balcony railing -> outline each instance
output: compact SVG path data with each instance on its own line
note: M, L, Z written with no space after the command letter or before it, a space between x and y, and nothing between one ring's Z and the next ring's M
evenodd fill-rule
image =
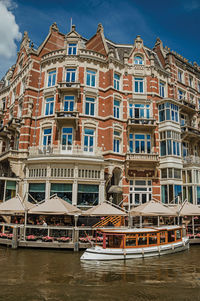
M60 110L62 111L56 111L56 114L55 119L58 125L62 126L62 125L70 123L74 125L76 128L77 129L79 117L79 112L77 111L66 111Z
M179 101L182 105L181 111L184 111L188 113L192 114L196 113L196 107L195 103L189 102L188 100L184 99L180 99Z
M63 91L67 91L74 90L79 91L80 87L80 83L78 82L59 82L58 85L58 90Z
M155 129L157 125L156 124L156 119L152 118L134 118L130 117L129 119L128 117L128 126L129 126L140 129Z
M183 157L183 164L186 165L200 165L200 157L192 155L191 156Z
M81 157L79 156L86 157L91 156L102 157L102 149L98 147L91 147L76 145L61 145L58 147L49 146L39 147L30 147L29 150L29 157L48 156L52 157L53 156L70 156Z
M196 138L200 138L200 129L196 128L198 127L191 126L186 124L186 125L181 126L181 130L183 135L184 135L184 139L187 135L187 137L191 137L191 138L195 137Z
M65 50L63 49L60 49L53 51L43 55L42 58L42 63L50 59L62 57L65 55Z
M102 54L99 53L92 50L86 49L79 49L79 55L82 57L87 57L103 61L105 61L106 57Z
M147 153L149 154L145 153L127 153L126 156L126 161L136 161L153 162L158 162L159 156L157 153Z

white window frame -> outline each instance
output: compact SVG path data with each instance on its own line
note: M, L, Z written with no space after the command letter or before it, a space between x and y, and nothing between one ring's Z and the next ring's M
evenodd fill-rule
M70 67L72 68L68 67L65 69L65 81L68 83L75 83L76 82L76 72L77 74L76 70L77 71L76 68ZM67 73L69 72L70 76L69 75L70 79L69 81L67 81ZM72 75L75 74L75 79L73 82L72 79ZM70 70L72 71L66 71L68 70ZM73 71L71 70L75 70L76 71Z
M145 92L145 82L144 77L135 77L134 80L134 93L139 94L144 94ZM136 83L138 83L138 91L136 91ZM141 88L141 82L142 84L142 89ZM140 90L144 90L142 91Z
M46 85L48 88L53 87L56 85L57 79L57 70L55 69L51 70L48 70L47 73L47 81ZM54 80L54 74L55 76L55 82L56 83L52 84L54 82L53 78ZM51 77L50 84L49 86L49 77ZM50 74L51 73L53 74Z
M89 87L96 88L97 82L97 72L96 70L86 69L86 86ZM89 84L87 80L88 79L88 75L89 77ZM93 76L94 78L94 85L93 82Z
M67 44L67 54L70 55L77 55L78 46L77 42L71 42ZM73 53L69 53L71 48L72 52ZM75 48L75 52L74 50Z

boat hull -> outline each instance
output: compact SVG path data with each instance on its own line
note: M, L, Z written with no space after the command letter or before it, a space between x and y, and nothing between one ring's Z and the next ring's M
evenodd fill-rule
M81 260L94 260L99 261L104 260L102 261L111 260L124 260L140 258L148 257L165 255L183 251L188 249L189 247L189 239L184 237L181 241L164 245L148 247L144 248L136 248L118 249L114 249L108 248L104 249L100 246L96 246L92 248L88 248L81 257Z

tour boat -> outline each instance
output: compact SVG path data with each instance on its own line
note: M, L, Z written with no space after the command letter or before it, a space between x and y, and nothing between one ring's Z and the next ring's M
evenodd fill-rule
M119 229L99 229L98 231L102 234L103 238L103 245L96 245L92 247L87 249L81 257L81 260L117 260L124 259L122 260L130 259L139 258L169 254L179 252L185 250L189 248L189 238L183 236L183 231L182 227L173 225L175 226L167 226L147 228Z

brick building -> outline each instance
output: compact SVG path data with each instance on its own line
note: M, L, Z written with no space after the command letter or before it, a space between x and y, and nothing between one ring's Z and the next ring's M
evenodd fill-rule
M16 62L9 70L0 83L0 116L1 120L0 139L0 200L4 201L18 193L23 196L40 200L56 193L61 197L75 205L86 207L102 202L112 196L115 203L122 203L128 207L146 202L153 198L166 203L175 203L187 199L195 204L200 204L200 161L199 156L200 134L198 114L200 105L200 68L196 63L192 64L184 58L163 45L158 38L153 49L144 46L143 41L139 35L131 45L117 44L105 38L102 24L98 25L96 34L88 40L78 34L73 25L71 32L65 35L59 32L55 23L50 26L49 34L37 50L31 43L25 31Z

